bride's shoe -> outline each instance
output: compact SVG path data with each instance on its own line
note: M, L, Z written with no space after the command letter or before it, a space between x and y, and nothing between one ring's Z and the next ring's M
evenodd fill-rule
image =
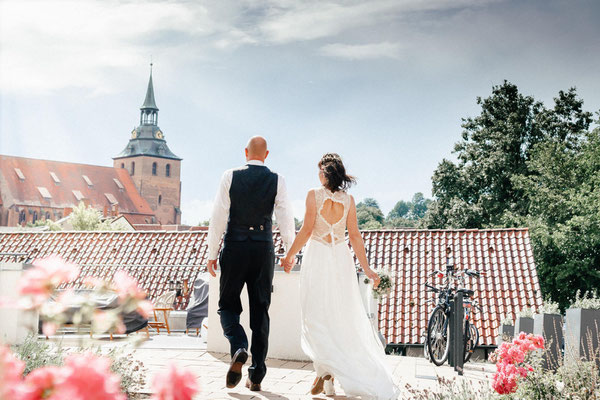
M334 378L332 376L331 379L329 379L325 380L324 385L324 391L326 396L331 397L335 396L334 382Z
M324 388L324 383L329 381L333 378L329 374L322 377L317 377L313 383L310 393L313 395L317 395L323 392Z

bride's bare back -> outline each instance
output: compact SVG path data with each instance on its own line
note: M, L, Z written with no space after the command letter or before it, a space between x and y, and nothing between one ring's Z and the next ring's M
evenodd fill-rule
M317 214L311 237L312 238L322 243L329 244L333 243L337 244L345 241L346 222L350 204L350 196L341 190L334 193L323 187L314 190L315 199Z

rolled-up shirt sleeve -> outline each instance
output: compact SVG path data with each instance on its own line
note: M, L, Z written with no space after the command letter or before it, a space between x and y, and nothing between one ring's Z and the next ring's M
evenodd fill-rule
M285 180L282 175L278 175L278 185L274 208L275 215L280 231L283 243L287 251L290 249L295 237L295 223L292 208L288 196Z
M230 199L229 194L232 178L232 171L228 170L223 175L214 201L212 215L210 221L207 242L208 240L208 259L211 260L217 259L222 236L226 229L229 216L229 211L231 202Z

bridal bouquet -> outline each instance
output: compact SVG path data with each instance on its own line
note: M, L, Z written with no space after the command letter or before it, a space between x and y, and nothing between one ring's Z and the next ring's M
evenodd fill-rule
M374 298L379 299L383 298L388 295L391 291L392 287L392 275L388 271L382 270L377 270L380 279L380 283L377 287L372 289L373 294ZM365 278L365 283L367 284L371 281L367 278Z

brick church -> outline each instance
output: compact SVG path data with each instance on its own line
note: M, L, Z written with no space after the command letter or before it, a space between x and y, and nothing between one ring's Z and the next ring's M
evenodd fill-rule
M56 221L69 214L81 201L99 210L106 216L122 215L133 227L176 225L181 224L181 186L180 175L182 158L178 157L169 149L164 134L158 126L158 109L156 105L151 71L145 98L141 108L139 126L131 132L131 137L125 149L113 158L113 167L102 166L0 155L0 226L24 226L28 223L49 219Z

